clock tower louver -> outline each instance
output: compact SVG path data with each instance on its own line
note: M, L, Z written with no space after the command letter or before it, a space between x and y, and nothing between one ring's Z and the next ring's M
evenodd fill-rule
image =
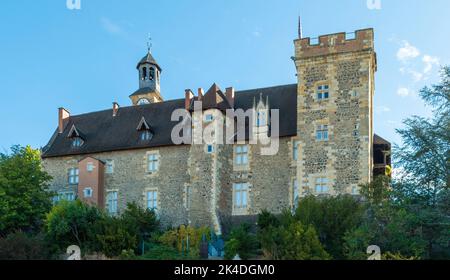
M160 84L161 68L153 57L149 47L148 53L138 62L137 68L139 75L139 89L129 96L133 105L144 105L146 104L162 102L163 99L160 93Z

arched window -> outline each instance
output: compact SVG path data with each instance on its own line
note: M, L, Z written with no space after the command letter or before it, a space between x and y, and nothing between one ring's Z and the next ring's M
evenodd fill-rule
M142 80L146 80L147 78L147 69L145 66L143 69L142 76Z
M264 110L259 110L257 113L257 118L256 123L257 127L262 127L267 125L267 118L266 111Z
M154 80L155 75L155 71L153 67L150 68L150 73L149 78L150 80Z

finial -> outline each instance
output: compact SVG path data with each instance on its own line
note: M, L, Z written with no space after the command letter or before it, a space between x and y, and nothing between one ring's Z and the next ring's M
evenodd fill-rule
M152 39L149 33L148 38L147 45L148 49L148 52L151 53L152 45Z
M298 33L299 39L302 39L303 37L303 33L301 20L301 16L299 16L298 29Z

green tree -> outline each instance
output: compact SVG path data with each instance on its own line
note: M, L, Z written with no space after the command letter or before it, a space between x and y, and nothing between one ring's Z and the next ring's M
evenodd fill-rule
M44 260L50 258L50 251L43 235L42 234L32 235L18 231L20 232L10 233L5 237L0 239L0 260Z
M93 252L99 249L99 246L97 240L97 233L101 231L101 222L104 217L101 211L95 207L87 205L78 200L73 202L65 201L60 202L58 205L54 206L50 213L47 214L46 225L46 233L48 237L59 249L64 251L69 245L77 245L81 248L83 252Z
M238 254L242 260L247 260L257 255L257 251L259 247L259 244L257 240L256 235L251 232L251 226L248 224L242 224L242 225L232 230L225 244L225 259L232 259Z
M40 152L29 147L12 146L10 154L0 154L0 235L4 235L14 232L18 230L26 232L36 232L41 229L46 214L51 208L51 197L54 195L48 191L48 183L52 178L42 169L40 157Z
M427 242L426 258L435 258L450 257L450 213L449 209L450 154L450 68L445 66L442 70L441 83L422 89L420 95L423 100L433 111L433 118L414 116L404 121L404 128L397 130L403 140L403 144L395 147L394 159L397 167L402 170L399 180L393 184L393 203L416 215L417 219L416 224L420 234Z
M151 210L140 207L137 203L133 202L128 204L126 208L121 217L123 224L132 235L136 236L137 240L140 244L146 241L151 238L152 234L159 229L160 224L155 212Z
M264 226L259 228L258 237L264 254L267 259L278 260L327 260L331 258L329 254L325 250L318 237L316 231L312 225L304 225L293 217L287 210L280 218L268 217L266 212L262 217L260 214L259 218L264 219L265 222L270 221L270 223L265 223ZM278 221L274 222L276 218Z
M343 246L345 233L352 231L360 225L363 219L364 209L363 205L353 197L348 195L334 197L322 197L308 196L300 201L295 213L295 219L305 225L312 225L317 231L320 240L327 252L331 254L336 259L344 259L344 250Z
M120 255L125 251L136 250L138 243L138 235L134 232L134 228L128 227L125 219L114 217L105 216L99 221L96 227L100 232L96 236L97 242L98 240L99 250L109 258L116 257Z

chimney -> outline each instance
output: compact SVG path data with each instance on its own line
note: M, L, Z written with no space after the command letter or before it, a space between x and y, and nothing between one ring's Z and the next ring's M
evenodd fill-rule
M194 97L194 95L190 89L186 89L185 92L185 108L188 112L190 109L191 101Z
M70 117L70 112L65 109L61 107L61 108L57 109L59 110L58 125L58 133L62 134L64 130L68 120Z
M198 100L201 101L203 100L204 92L203 88L198 88Z
M232 87L228 87L230 88L226 88L226 97L231 107L234 108L235 92L234 88Z
M118 103L117 102L113 102L113 111L112 109L113 113L113 117L116 117L119 109L120 107Z

